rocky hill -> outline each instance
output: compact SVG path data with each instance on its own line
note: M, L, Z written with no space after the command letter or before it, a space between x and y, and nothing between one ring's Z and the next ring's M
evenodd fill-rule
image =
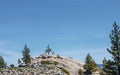
M72 58L68 57L61 56L57 55L41 55L37 57L32 59L32 63L34 67L37 66L47 66L47 68L51 69L49 68L53 68L51 70L57 71L58 73L58 71L62 73L62 75L78 75L78 73L79 69L83 70L83 67L84 63L76 60ZM52 71L47 71L48 73Z
M80 69L83 70L83 65L85 64L81 62L69 57L67 57L56 55L41 55L35 58L32 58L31 60L31 64L30 64L26 66L25 65L20 67L21 66L17 67L1 68L0 71L0 75L79 75L78 72Z

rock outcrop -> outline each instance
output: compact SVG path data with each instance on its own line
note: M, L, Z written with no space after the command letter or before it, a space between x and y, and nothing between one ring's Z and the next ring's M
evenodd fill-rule
M31 66L18 67L2 68L0 70L0 75L78 75L78 73L79 69L83 70L83 65L85 64L81 62L69 57L65 57L57 55L41 55L35 58L32 58L31 61Z
M61 56L57 55L40 55L40 56L33 59L32 60L32 64L37 65L44 65L42 64L46 65L51 66L49 65L54 65L56 68L61 69L61 68L64 69L69 72L70 75L78 75L78 73L79 69L83 70L83 67L84 63L76 60L72 58L68 57Z

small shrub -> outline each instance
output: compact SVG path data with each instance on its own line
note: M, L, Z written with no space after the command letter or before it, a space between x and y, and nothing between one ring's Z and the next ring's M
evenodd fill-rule
M17 67L25 67L25 65L21 64Z
M15 68L14 64L12 64L11 63L10 68Z
M67 74L67 75L71 75L70 74L66 69L62 68L59 69L63 70L61 71Z
M57 58L62 59L64 59L58 55L57 54Z
M83 71L80 69L79 68L78 74L80 75L84 75Z
M45 61L41 61L41 64L47 64L45 65L53 64L49 61L47 60ZM53 62L54 65L58 65L60 63L56 61Z
M56 61L55 60L54 64L57 65L60 63Z
M46 60L48 61L41 61L41 64L45 64L49 65L50 63L50 61Z
M43 59L47 59L46 58L43 54L41 58Z
M74 58L70 57L68 57L72 59Z

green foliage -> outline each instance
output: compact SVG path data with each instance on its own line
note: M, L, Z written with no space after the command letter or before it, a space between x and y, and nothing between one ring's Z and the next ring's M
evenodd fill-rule
M104 72L101 68L100 75L109 75L111 74L107 74L105 71Z
M96 71L96 68L97 66L95 62L90 55L89 53L86 57L85 62L84 69L87 70Z
M55 60L54 64L57 65L60 63L56 61Z
M116 75L116 72L115 67L114 69L112 65L114 65L112 61L110 60L106 60L106 58L104 58L103 63L103 71L107 73L105 74L112 75Z
M41 61L41 64L44 64L49 65L50 63L51 62L47 60L45 61Z
M55 62L54 60L52 64L51 61L47 60L43 60L42 59L41 64L51 65L50 64L58 65L60 63L56 61Z
M120 59L120 32L119 27L116 23L115 21L113 27L115 28L112 30L110 36L111 42L112 46L111 44L111 49L107 49L107 50L111 55L112 53L113 58L117 65L118 63L119 65Z
M80 69L79 68L78 74L80 75L84 75L83 71Z
M120 75L120 27L116 24L116 22L114 22L114 24L113 24L113 30L111 31L111 34L110 34L110 40L111 40L111 43L112 44L111 46L110 49L107 49L108 52L112 55L113 60L108 61L104 60L104 63L106 61L106 63L107 65L104 64L105 65L104 68L111 70L112 72L115 68L113 66L116 66L118 68L119 75ZM111 65L111 64L113 64ZM108 67L109 66L109 67ZM111 66L111 67L110 67Z
M45 54L46 52L49 56L50 52L52 52L52 51L49 45L48 44L46 51L45 49Z
M70 75L69 71L65 70L67 69L61 68L59 69L63 70L61 71L67 74L68 75Z
M2 56L0 56L0 68L4 68L6 65L6 64Z
M22 59L25 64L30 64L31 62L30 50L27 46L26 44L23 51L22 50L23 56L23 58Z

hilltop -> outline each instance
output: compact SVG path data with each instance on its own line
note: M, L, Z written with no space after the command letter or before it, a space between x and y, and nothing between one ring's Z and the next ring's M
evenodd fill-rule
M70 75L78 75L78 73L79 69L83 70L83 67L84 63L76 60L72 58L63 56L55 55L41 55L32 59L31 63L35 65L33 66L37 65L35 66L40 65L48 65L46 66L55 65L53 66L57 68L55 69L58 69L63 70L63 69L67 71L67 73L68 71ZM49 70L48 72L50 72Z
M33 58L31 58L31 64L28 66L24 66L26 65L19 67L21 66L17 67L13 67L0 69L0 75L80 75L78 74L79 70L83 70L83 67L84 63L76 60L70 57L61 56L57 55L47 55L43 54L45 55L40 55L40 56Z

